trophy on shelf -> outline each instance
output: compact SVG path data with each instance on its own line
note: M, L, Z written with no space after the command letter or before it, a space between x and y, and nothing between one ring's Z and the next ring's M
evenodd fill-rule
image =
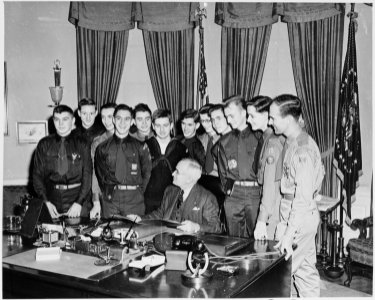
M57 58L54 62L54 68L53 66L54 74L55 86L53 87L49 87L50 92L52 101L54 102L54 105L49 105L50 107L54 107L59 105L62 100L63 92L63 88L64 87L60 86L61 78L61 71L60 62Z

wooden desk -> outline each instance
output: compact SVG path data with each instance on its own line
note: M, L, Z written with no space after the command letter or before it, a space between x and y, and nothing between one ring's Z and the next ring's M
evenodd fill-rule
M235 276L227 276L216 270L217 266L211 262L210 266L214 274L212 279L201 286L191 287L185 286L181 280L182 271L164 271L142 283L129 282L129 277L126 270L106 278L95 284L70 276L58 276L53 273L18 267L3 263L3 298L75 298L98 297L104 298L113 297L119 297L128 298L132 297L163 298L179 298L202 297L216 298L237 297L265 297L269 298L282 297L290 297L291 283L291 260L285 261L284 257L275 253L255 259L244 259L231 264L239 266L239 273ZM247 249L241 251L242 256L250 253L273 252L274 242L253 241ZM8 236L3 236L3 257L31 249L22 245L8 246Z

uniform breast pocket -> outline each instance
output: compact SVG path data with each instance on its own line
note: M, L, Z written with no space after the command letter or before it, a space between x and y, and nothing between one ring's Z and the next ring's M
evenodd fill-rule
M46 166L47 170L52 171L53 171L57 170L58 158L58 157L57 153L49 153L48 151L45 158L46 162Z
M126 156L127 161L129 170L131 175L135 176L138 175L139 171L139 167L138 160L137 156L135 154L131 154Z
M81 154L77 153L73 153L68 155L69 166L73 174L78 174L81 172L82 168L82 158Z

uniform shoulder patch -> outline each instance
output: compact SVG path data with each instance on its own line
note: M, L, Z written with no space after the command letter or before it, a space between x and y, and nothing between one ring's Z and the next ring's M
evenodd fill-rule
M267 162L267 164L273 164L275 160L274 156L270 155L271 156L268 156L266 160Z

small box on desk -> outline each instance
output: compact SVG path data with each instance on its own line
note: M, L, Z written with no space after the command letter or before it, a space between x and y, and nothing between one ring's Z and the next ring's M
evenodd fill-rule
M35 257L36 261L43 261L58 260L60 259L61 253L62 251L60 247L49 247L45 248L37 248Z
M166 260L167 260L165 268L167 270L178 270L185 271L187 268L187 263L188 251L174 250L166 250L165 254L166 256Z

